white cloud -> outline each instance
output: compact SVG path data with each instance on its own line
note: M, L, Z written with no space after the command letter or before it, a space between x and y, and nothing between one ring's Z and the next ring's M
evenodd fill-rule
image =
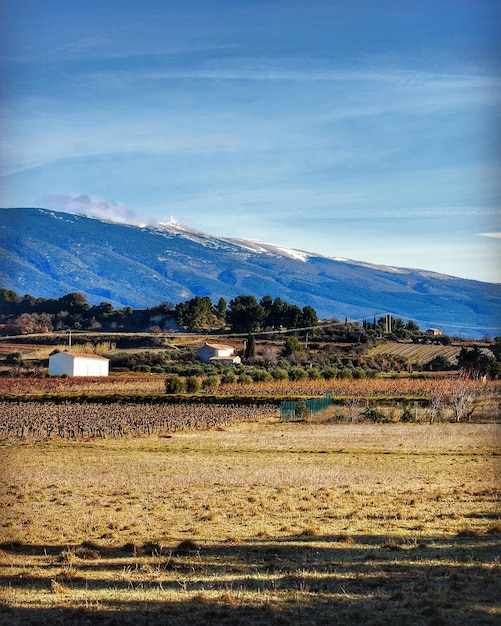
M52 194L44 196L41 200L44 206L61 210L72 213L83 214L106 219L117 222L138 225L142 225L150 221L143 216L139 216L120 202L107 200L97 197L81 193L74 193L72 194Z
M494 238L501 238L501 232L495 232L491 233L478 233L479 236Z

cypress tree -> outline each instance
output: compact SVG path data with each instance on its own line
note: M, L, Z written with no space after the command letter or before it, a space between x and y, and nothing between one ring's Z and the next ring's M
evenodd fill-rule
M255 356L255 343L254 336L250 333L249 333L246 344L245 353L244 355L245 359L254 358Z

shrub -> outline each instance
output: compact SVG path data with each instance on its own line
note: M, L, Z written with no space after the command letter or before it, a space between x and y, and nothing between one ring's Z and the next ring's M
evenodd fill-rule
M387 422L388 420L384 412L371 404L367 402L367 405L362 414L367 420L377 423Z
M289 377L292 380L297 381L304 380L308 378L308 374L306 370L303 368L299 367L295 367L290 370Z
M415 413L411 408L410 406L406 405L400 418L401 422L416 422L416 417Z
M171 375L166 378L165 383L165 390L167 394L178 394L183 392L184 388L184 384L183 380L179 377L175 375Z
M322 369L321 373L322 377L326 380L329 380L336 379L338 374L338 369L335 367L326 367Z
M207 377L202 380L202 385L203 389L216 389L219 385L219 377L215 375L212 375Z
M252 377L247 374L243 373L238 377L238 382L243 385L250 384L253 382Z
M186 379L186 389L187 393L196 393L200 391L200 379L195 376L191 376Z
M224 384L234 384L237 380L237 376L234 371L228 370L222 375L221 382Z
M188 365L184 365L178 369L184 376L189 377L201 377L204 373L204 367L200 364L190 364Z
M6 355L5 359L7 364L15 365L19 365L19 366L23 365L23 356L21 352L17 351L16 352L12 352Z
M148 365L137 365L139 366L135 366L133 369L134 372L151 373L151 367Z
M318 368L310 368L308 371L308 378L311 380L318 380L321 378L321 374Z
M295 336L291 336L287 338L285 343L284 352L286 356L290 356L292 353L302 351L302 346L299 341Z
M311 416L311 413L308 407L304 403L300 403L296 406L295 411L295 418L298 419L305 420L309 420Z
M252 373L251 375L254 382L268 382L272 381L272 377L271 374L269 374L267 370L263 369L255 369Z
M443 355L439 354L426 364L425 369L435 372L449 370L451 369L451 364L448 358Z
M361 367L355 367L353 371L353 378L358 379L364 379L366 378L366 374L365 370Z
M288 378L288 373L286 369L279 367L277 367L272 370L271 374L274 380L287 380Z

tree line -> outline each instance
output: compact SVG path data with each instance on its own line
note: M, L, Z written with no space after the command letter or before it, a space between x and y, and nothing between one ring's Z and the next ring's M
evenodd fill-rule
M142 328L152 312L138 311L128 307L116 310L111 303L103 302L97 305L90 305L85 295L78 292L71 292L57 299L37 298L28 294L22 297L12 291L5 289L0 289L0 321L3 325L4 334L11 335L20 335L38 333L47 333L57 330L134 330Z
M210 328L219 325L228 327L234 332L256 332L265 328L276 329L284 328L291 329L314 327L319 323L316 311L310 306L300 307L283 301L278 297L273 300L269 295L263 296L259 302L253 295L239 295L230 301L228 306L224 298L220 298L217 304L213 304L210 298L197 296L185 302L179 303L174 310L177 324L190 330L200 330Z
M149 309L134 309L128 306L117 310L110 302L102 302L97 305L90 305L85 295L78 292L72 292L57 299L37 298L28 294L21 297L16 292L6 289L0 289L0 319L6 335L18 335L38 333L48 333L54 330L119 330L123 331L146 330L154 325L154 319L171 318L181 327L191 331L228 329L232 332L254 332L267 328L279 329L283 328L292 329L317 326L318 322L317 312L310 306L300 307L266 295L258 302L253 295L238 295L227 304L223 297L215 304L208 296L202 297L198 296L174 306L166 301Z

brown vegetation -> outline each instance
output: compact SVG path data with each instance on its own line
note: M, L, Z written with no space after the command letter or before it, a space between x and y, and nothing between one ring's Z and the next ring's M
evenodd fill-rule
M458 375L446 377L382 377L367 379L302 380L296 381L291 380L224 384L218 385L218 393L233 395L237 393L244 394L293 395L321 395L331 393L338 396L377 396L381 395L402 396L430 396L438 387L448 392ZM127 373L94 378L56 377L31 378L27 377L0 377L0 394L39 394L51 392L71 393L118 394L148 393L152 394L165 393L165 374L149 374ZM501 383L497 381L488 381L484 383L471 381L467 384L489 394L499 395L501 391Z
M269 418L204 432L175 434L169 438L154 437L86 442L1 443L4 470L0 482L0 495L5 511L1 524L0 579L3 623L44 624L60 623L155 624L202 624L358 624L367 619L376 624L496 624L499 620L499 459L499 424L290 424Z

